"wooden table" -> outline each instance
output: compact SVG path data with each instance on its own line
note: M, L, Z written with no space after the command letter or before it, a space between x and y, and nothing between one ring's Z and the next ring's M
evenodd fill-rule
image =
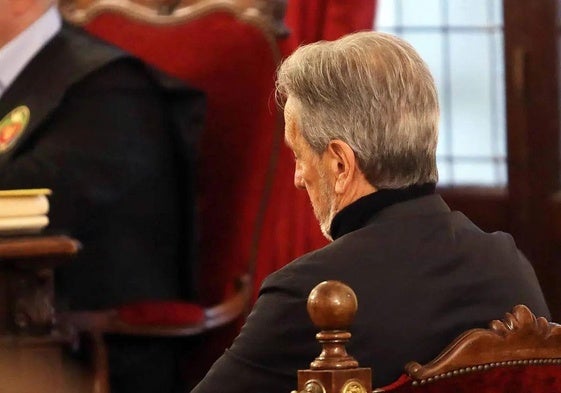
M80 248L80 242L66 236L23 236L21 237L0 237L0 392L35 393L57 393L104 392L108 391L105 375L99 380L94 362L90 364L80 362L68 354L67 348L76 343L77 335L70 329L64 329L57 325L54 301L54 268L71 262L72 257L77 254Z
M55 320L53 273L53 268L69 262L71 257L77 253L81 245L75 240L65 236L34 236L32 237L0 237L0 287L4 289L0 296L0 334L9 332L15 334L49 334L53 328Z

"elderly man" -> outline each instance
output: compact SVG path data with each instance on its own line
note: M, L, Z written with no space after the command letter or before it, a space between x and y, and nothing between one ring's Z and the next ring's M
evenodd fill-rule
M67 233L81 241L83 248L76 259L55 273L59 306L78 310L105 308L145 299L176 299L191 288L186 270L193 261L188 259L190 226L186 220L193 206L188 203L193 193L179 193L189 179L186 151L190 147L179 142L197 134L204 101L201 93L165 80L174 91L162 88L164 77L146 68L141 62L62 23L54 0L0 0L0 120L18 111L29 113L29 121L15 132L0 128L0 188L52 188L49 231ZM112 392L173 392L175 383L175 345L172 341L151 339L108 337ZM186 129L181 129L171 121L177 108L185 117Z
M516 304L525 303L539 315L550 316L531 265L518 250L511 237L504 233L486 234L459 212L452 212L435 192L437 173L435 156L439 112L435 85L426 65L410 45L395 36L364 31L333 42L321 42L301 47L282 64L278 72L278 91L285 99L285 139L295 156L295 186L306 190L323 231L333 242L323 248L301 257L269 276L263 284L256 304L239 336L193 392L198 393L264 392L285 393L296 387L296 371L307 367L321 350L313 338L316 331L306 313L306 301L309 291L322 280L336 279L345 282L356 291L359 305L348 350L363 366L372 366L375 386L385 385L398 377L409 360L426 362L439 353L453 338L466 329L486 326L490 320L500 318Z

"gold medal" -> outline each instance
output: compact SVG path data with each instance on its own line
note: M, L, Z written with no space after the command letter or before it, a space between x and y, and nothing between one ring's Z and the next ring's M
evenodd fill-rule
M341 390L342 393L367 393L365 387L358 381L353 379L345 383L345 384Z
M0 120L0 153L3 153L13 146L28 124L30 117L30 111L28 107L24 105L17 107L8 113L5 117Z

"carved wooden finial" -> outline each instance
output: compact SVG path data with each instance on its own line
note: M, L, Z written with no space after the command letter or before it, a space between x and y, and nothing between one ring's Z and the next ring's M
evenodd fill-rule
M370 368L359 368L356 360L347 354L345 345L351 337L349 330L356 314L358 302L355 293L351 288L339 281L324 281L316 286L309 294L307 305L307 309L311 319L317 328L322 330L315 336L322 346L322 353L310 365L310 370L298 370L298 393L367 393L372 391L372 374Z
M353 357L347 354L345 344L351 339L351 334L348 330L354 319L357 308L357 297L351 288L339 281L324 281L316 286L310 293L307 304L307 309L313 323L322 330L315 336L322 346L322 353L310 365L311 370L327 370L356 368L359 364Z

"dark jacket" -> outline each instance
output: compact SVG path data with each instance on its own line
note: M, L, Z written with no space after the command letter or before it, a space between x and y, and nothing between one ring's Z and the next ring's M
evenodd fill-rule
M0 189L46 187L52 189L49 233L68 233L84 245L77 258L57 272L56 292L62 303L72 309L98 309L136 300L174 298L190 292L192 276L187 268L192 264L193 232L193 207L193 154L203 115L204 99L200 92L180 85L149 69L139 61L119 50L107 45L67 25L37 54L0 99L0 119L17 106L26 105L30 110L30 122L13 147L0 155ZM177 122L169 120L178 114Z
M342 236L324 248L303 256L268 277L262 286L258 300L240 334L231 347L215 364L193 393L222 392L285 393L297 388L296 371L305 368L320 354L320 347L314 338L317 332L306 312L307 296L314 286L325 280L341 280L355 290L358 300L358 312L351 328L352 338L346 349L365 367L372 367L374 387L391 383L403 372L405 364L410 361L426 362L434 357L461 332L474 327L486 327L492 319L499 319L516 304L525 303L538 315L550 316L532 267L516 247L511 237L504 233L489 234L482 231L459 212L451 212L439 195L431 195L391 205L371 217L367 224Z

